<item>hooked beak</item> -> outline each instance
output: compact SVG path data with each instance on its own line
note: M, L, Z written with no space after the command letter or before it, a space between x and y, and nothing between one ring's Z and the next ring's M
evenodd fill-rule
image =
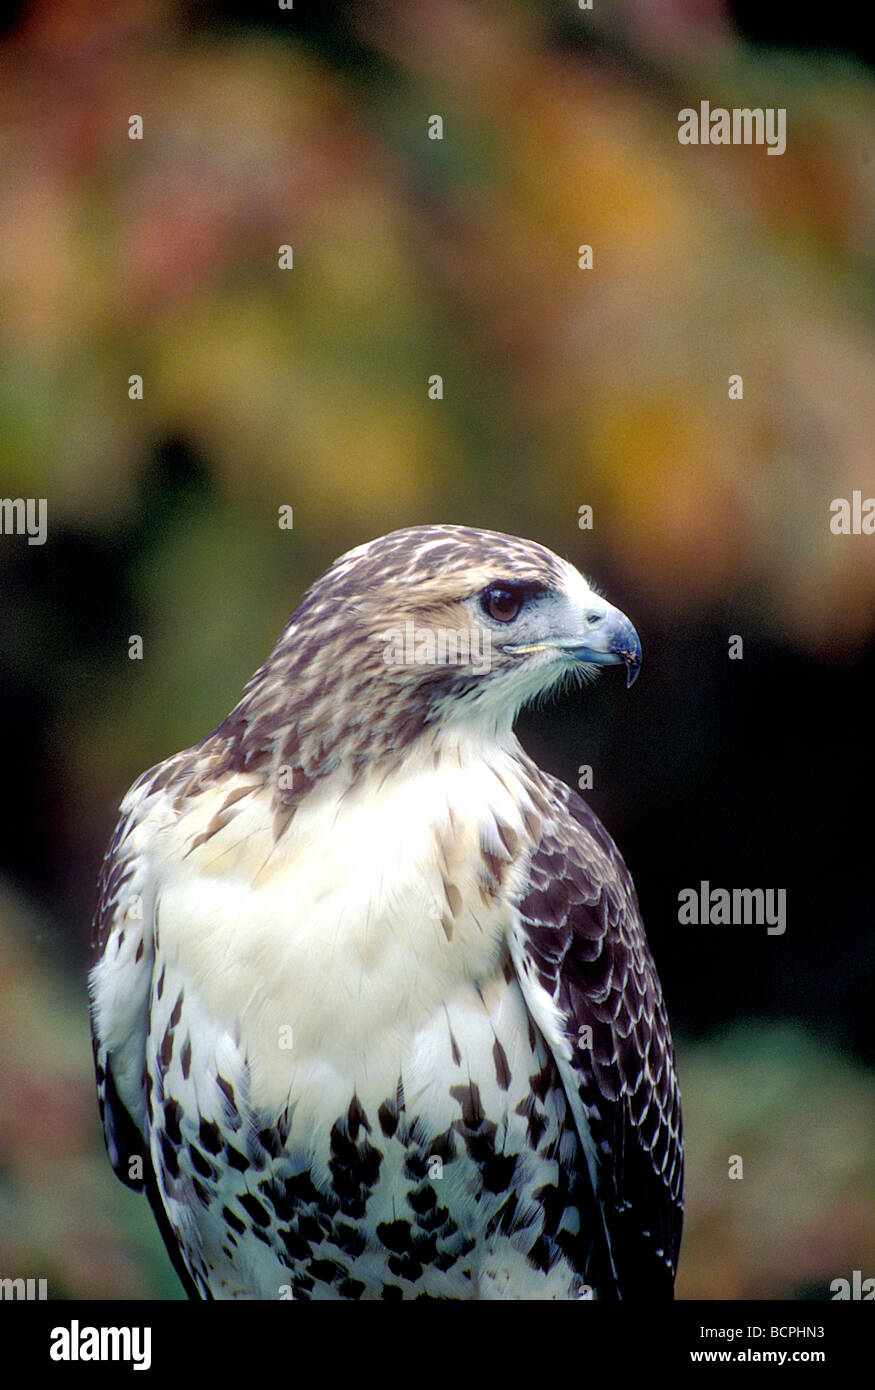
M598 595L593 593L587 606L582 625L585 630L574 636L554 638L535 643L507 646L505 650L520 654L550 649L558 651L582 665L605 665L624 664L626 671L626 683L629 688L637 677L641 663L641 644L636 630L626 615Z
M626 671L626 686L630 687L639 673L642 655L640 639L630 620L618 609L608 606L606 611L591 628L584 640L558 643L559 648L581 663L599 665L624 664Z

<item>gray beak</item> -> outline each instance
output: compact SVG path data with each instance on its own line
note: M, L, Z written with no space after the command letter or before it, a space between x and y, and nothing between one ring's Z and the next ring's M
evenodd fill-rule
M575 660L587 664L600 665L625 664L627 689L637 677L641 663L641 643L636 631L629 619L619 610L601 600L603 611L592 611L587 617L589 629L585 637L575 641L564 641L559 643L560 648Z

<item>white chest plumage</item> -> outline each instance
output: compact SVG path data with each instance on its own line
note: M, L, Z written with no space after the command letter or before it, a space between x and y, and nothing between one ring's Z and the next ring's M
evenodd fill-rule
M253 1097L262 1105L281 1108L291 1094L305 1106L308 1089L319 1095L335 1070L356 1085L388 1093L414 1040L442 1010L464 1000L467 1004L497 974L511 914L507 896L484 896L482 843L495 840L493 806L522 840L518 807L487 764L480 764L394 779L377 789L366 787L337 800L327 791L306 801L277 845L266 834L263 803L241 801L238 815L189 854L209 808L156 830L154 845L164 865L156 903L156 944L162 958L195 987L208 1014L236 1037L249 1060Z
M176 1221L194 1273L216 1293L256 1287L270 1297L294 1269L298 1292L305 1288L307 1266L335 1247L344 1224L325 1195L340 1192L341 1216L359 1216L377 1249L358 1252L344 1277L376 1285L419 1263L412 1251L393 1250L377 1232L407 1230L398 1205L445 1198L443 1236L426 1227L417 1233L418 1250L435 1248L437 1265L422 1276L434 1291L461 1297L473 1278L500 1293L518 1262L534 1278L509 1230L467 1261L512 1195L526 1194L518 1216L529 1245L542 1217L531 1193L558 1178L560 1149L577 1142L562 1126L565 1102L546 1083L552 1072L548 1051L532 1024L506 952L515 880L527 862L512 863L502 837L525 839L520 810L501 778L484 766L407 779L330 807L316 798L275 847L244 797L233 821L197 844L209 808L178 820L158 801L140 827L145 864L154 853L163 866L154 894L154 950L145 1068L158 1080L147 1125L170 1219ZM274 1221L270 1196L278 1182L305 1181L327 1234L305 1243L309 1261L288 1260L275 1239L232 1249L237 1221ZM343 1155L348 1149L360 1184L373 1152L373 1187L344 1194ZM506 865L503 892L486 891L483 848ZM555 1272L557 1296L567 1296L568 1269ZM284 1231L299 1230L288 1214ZM472 816L471 805L491 808Z

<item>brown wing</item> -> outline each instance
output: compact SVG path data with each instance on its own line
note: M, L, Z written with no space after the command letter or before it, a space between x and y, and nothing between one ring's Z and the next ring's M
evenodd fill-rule
M172 1262L189 1297L201 1297L184 1262L161 1198L148 1143L148 1093L145 1063L145 1043L154 954L152 930L153 884L138 855L131 849L131 835L137 824L140 798L149 791L155 772L154 768L137 781L128 794L101 869L92 936L92 967L90 975L92 1040L100 1117L109 1158L119 1179L134 1190L145 1191Z
M576 794L558 780L541 774L552 808L531 863L530 884L519 906L520 923L516 951L520 982L534 1016L554 1054L589 1163L609 1249L601 1274L612 1287L601 1291L620 1298L672 1297L680 1242L683 1206L683 1153L681 1115L673 1047L661 989L643 929L631 878L618 850L596 816Z

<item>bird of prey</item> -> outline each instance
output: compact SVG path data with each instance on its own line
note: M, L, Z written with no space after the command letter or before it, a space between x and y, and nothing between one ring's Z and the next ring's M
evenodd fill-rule
M396 531L342 555L309 590L230 715L201 742L142 775L128 793L101 872L90 983L96 1072L105 1143L119 1178L148 1195L176 1271L190 1297L322 1299L624 1299L673 1297L682 1215L681 1121L674 1055L663 999L628 872L613 841L580 796L532 762L512 732L519 707L563 681L584 679L602 665L624 664L629 685L638 673L641 647L633 625L568 563L537 543L485 530L435 524Z

